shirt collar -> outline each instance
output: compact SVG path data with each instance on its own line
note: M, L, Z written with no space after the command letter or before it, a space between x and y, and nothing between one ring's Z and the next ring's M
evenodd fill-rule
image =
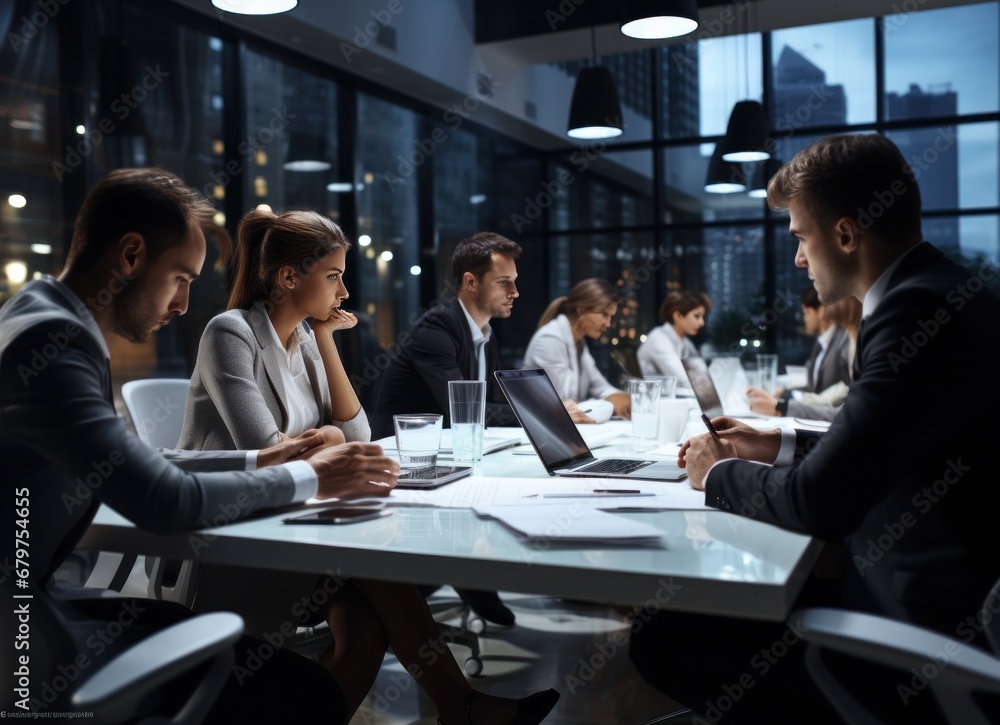
M865 319L873 313L884 296L890 279L892 275L905 257L918 247L926 242L922 242L912 246L901 254L888 266L871 287L866 294L863 301L862 314L862 319Z
M817 337L817 341L823 350L826 350L831 340L837 329L837 325L832 325Z
M492 331L488 323L481 328L479 328L465 306L461 299L457 298L460 305L465 315L470 328L473 343L477 347L489 341Z
M285 357L290 366L291 361L299 349L300 344L299 339L298 328L295 329L291 337L292 341L287 351L284 344L278 337L277 332L268 316L264 315L267 320L272 342L278 349L285 353Z

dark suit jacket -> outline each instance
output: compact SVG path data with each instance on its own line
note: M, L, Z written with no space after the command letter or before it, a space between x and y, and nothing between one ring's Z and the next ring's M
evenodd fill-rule
M392 415L407 413L442 413L446 427L450 425L448 380L475 380L478 376L478 367L468 321L458 299L454 298L447 304L434 307L419 318L406 336L400 340L397 351L385 374L379 398L371 421L372 439L394 435ZM515 416L493 376L498 367L498 343L493 335L484 348L487 356L487 386L486 425L518 425Z
M979 610L991 584L1000 576L1000 559L995 552L995 501L997 430L994 416L1000 405L995 369L1000 356L1000 338L992 332L1000 316L1000 300L982 288L980 278L945 259L937 248L925 243L910 251L892 275L884 298L863 325L858 341L857 372L848 398L827 434L797 432L797 462L789 467L767 467L744 461L720 462L707 479L706 504L831 541L846 539L844 605L926 625L954 635L958 625Z
M239 472L245 465L245 453L210 454L208 464L215 472L194 474L186 472L128 432L114 409L107 351L98 327L81 301L59 281L49 278L28 283L0 309L0 459L4 468L3 487L11 502L22 499L30 550L26 593L42 598L53 573L79 540L103 501L139 526L156 532L171 533L196 528L215 520L230 521L257 510L287 504L293 499L294 484L290 473L281 466L254 472ZM39 630L37 642L32 631L32 675L42 682L48 667L73 661L63 645L47 653ZM198 468L203 454L175 454L174 459L194 459ZM5 589L14 585L13 572L4 572ZM78 652L86 651L83 640L78 642Z
M849 358L850 348L850 336L846 329L838 326L835 329L823 358L817 375L814 375L814 364L820 349L819 342L815 345L807 362L807 387L809 392L820 393L838 382L850 385L851 381L850 377L851 363Z

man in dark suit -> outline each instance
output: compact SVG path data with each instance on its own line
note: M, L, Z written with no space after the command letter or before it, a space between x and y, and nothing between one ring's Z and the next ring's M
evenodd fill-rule
M727 418L716 419L722 440L704 434L691 439L679 452L693 488L706 491L706 505L840 544L844 578L838 591L815 597L819 588L810 584L798 604L817 601L880 614L979 642L982 637L963 625L978 612L1000 569L995 550L995 510L983 502L995 499L995 415L1000 399L994 376L1000 341L991 331L1000 317L1000 300L984 287L996 272L988 264L969 271L950 262L933 245L921 241L920 193L914 176L897 148L882 135L866 134L825 138L799 154L769 182L768 203L789 210L791 232L799 241L795 264L808 270L824 305L852 296L864 303L852 389L827 434L799 431L755 431ZM790 631L785 627L698 616L661 617L632 640L632 658L651 681L705 714L722 702L722 689L748 670L748 663ZM775 716L804 718L797 704L811 713L801 721L815 722L824 716L820 694L804 676L801 647L787 646L787 655L765 676L755 676L725 721ZM900 705L895 678L868 673L866 695L888 712ZM929 699L906 712L907 721L934 709ZM672 633L697 631L688 647Z
M186 311L190 284L198 277L206 254L206 232L217 232L212 205L174 175L159 169L125 169L112 172L90 192L77 218L66 266L61 276L29 282L0 309L0 449L7 491L23 500L20 526L30 545L30 566L20 573L17 593L31 595L41 611L56 611L50 627L66 627L64 633L31 631L31 708L67 709L57 696L67 688L44 688L68 668L84 669L138 637L191 613L170 603L136 599L128 628L111 645L93 648L94 635L122 612L121 600L80 599L81 592L56 592L51 581L54 572L76 545L103 501L141 527L163 534L195 529L313 497L386 495L395 483L398 466L375 445L357 444L323 448L323 435L309 432L294 440L260 452L173 453L169 457L144 445L125 428L114 407L107 342L115 335L133 342L148 342L153 332ZM347 707L336 681L320 666L283 651L254 678L254 687L228 686L214 714L217 720L287 717L286 708L294 704L302 716L325 718ZM237 665L257 644L247 638L237 649ZM12 590L16 580L8 571L0 581Z
M516 285L516 262L522 251L516 243L497 234L482 232L460 241L452 257L453 274L458 291L449 303L432 307L415 322L385 374L379 399L372 417L372 435L374 439L393 435L393 414L437 412L444 415L446 428L449 424L448 382L452 380L485 380L487 384L486 425L517 426L517 420L492 374L498 369L499 347L489 325L491 318L508 318L511 314L514 301L519 295Z
M811 285L802 291L800 298L807 334L814 334L817 338L806 363L807 379L806 389L810 392L818 393L839 382L850 384L850 366L849 353L850 341L846 328L834 324L823 316L825 307L821 302L814 286Z

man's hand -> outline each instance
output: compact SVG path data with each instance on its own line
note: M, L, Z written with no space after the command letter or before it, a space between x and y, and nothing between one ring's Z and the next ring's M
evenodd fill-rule
M778 454L781 443L780 430L760 431L746 424L729 417L717 417L711 421L723 440L717 441L709 434L692 437L681 446L678 456L678 466L688 469L689 479L693 488L703 491L703 480L712 464L719 460L736 457L768 464L773 464ZM710 439L711 445L706 439Z
M751 411L759 415L774 416L780 416L780 412L777 409L777 399L758 387L750 385L746 387L745 392Z
M304 449L296 458L303 460L308 459L323 449L344 444L346 440L342 430L332 425L325 425L318 429L310 429L301 434L298 438L307 437L307 440L315 441L315 434L319 434L321 438L321 443Z
M631 418L631 402L630 395L626 393L615 393L604 398L613 404L614 409L613 414L627 420Z
M577 424L596 424L596 420L588 415L573 401L569 400L563 402L564 406L569 413L573 422Z
M686 469L691 487L696 490L704 490L704 478L713 464L720 460L738 457L736 449L732 442L722 438L718 439L708 433L689 438L683 445L678 455L678 465Z
M315 470L319 480L317 498L346 498L388 496L397 483L399 468L398 462L385 456L379 444L352 442L337 446L325 448L309 458L308 462Z

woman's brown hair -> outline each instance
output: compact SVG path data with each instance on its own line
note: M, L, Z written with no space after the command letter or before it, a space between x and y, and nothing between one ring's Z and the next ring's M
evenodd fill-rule
M227 309L248 309L260 300L268 300L273 305L280 301L281 292L274 283L281 267L292 266L303 276L307 276L319 261L339 248L350 249L350 243L338 225L323 215L310 211L292 211L277 215L270 212L255 210L245 215L239 223L236 240L237 267Z
M618 304L619 298L611 286L607 281L596 278L588 278L579 282L573 287L568 295L559 297L552 301L539 320L538 327L542 327L560 314L566 314L572 321L577 315L577 310L581 308L589 312L603 310L612 304Z
M704 307L706 313L712 310L712 304L708 296L701 292L682 290L669 293L660 307L659 316L661 323L674 323L673 316L676 311L683 316L688 314L699 307Z

